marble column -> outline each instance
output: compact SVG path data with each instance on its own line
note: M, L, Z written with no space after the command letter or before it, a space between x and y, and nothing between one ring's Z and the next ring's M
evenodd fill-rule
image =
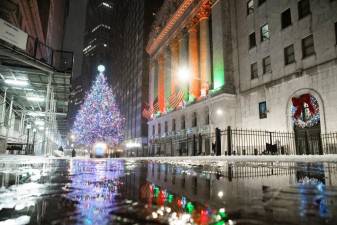
M204 89L211 85L212 80L211 75L211 66L210 47L209 26L209 22L210 8L211 10L210 4L205 3L207 4L202 5L198 14L199 19L200 33L200 65L201 85L202 93Z
M165 98L164 96L165 101L165 105L167 108L168 104L168 99L171 94L171 73L171 55L170 50L168 45L163 51L164 55L164 60L165 60L164 64L165 68L164 88L165 92Z
M165 60L164 55L165 54L161 53L158 58L158 99L160 112L164 112L165 110Z
M155 64L156 62L152 60L151 59L149 66L149 97L148 101L149 99L149 103L150 107L152 105L156 95L155 90Z
M188 68L188 50L186 34L185 30L183 30L179 36L179 69L177 70L184 68ZM187 102L189 100L189 96L188 83L183 83L180 81L179 80L180 88L183 90L184 94L184 100Z
M189 84L189 88L190 98L198 98L200 95L200 82L199 65L199 61L198 40L198 34L196 26L197 22L197 20L196 19L192 19L192 21L188 24L189 42L189 68L191 75Z
M171 93L174 93L176 90L176 86L178 83L178 77L179 59L179 42L177 39L173 39L170 44L171 58Z

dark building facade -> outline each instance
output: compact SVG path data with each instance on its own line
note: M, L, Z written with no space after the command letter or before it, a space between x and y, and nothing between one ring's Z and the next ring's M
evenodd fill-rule
M133 0L127 0L122 3L121 8L116 14L116 34L113 40L115 44L113 55L113 76L112 85L122 112L126 119L124 148L129 152L133 152L128 154L141 154L147 143L147 122L142 116L142 110L143 104L148 100L148 79L149 57L145 50L151 28L155 15L163 1L159 0L147 0L143 1ZM132 143L131 146L140 146L131 148L127 143Z
M101 64L105 66L105 73L110 82L111 75L112 53L112 47L111 43L113 38L113 15L115 8L115 1L109 0L88 0L86 4L85 26L82 35L82 40L77 41L83 41L83 45L82 53L80 74L74 77L72 81L72 89L69 111L70 111L68 120L71 126L72 125L78 110L83 101L86 92L88 92L97 74L97 66Z

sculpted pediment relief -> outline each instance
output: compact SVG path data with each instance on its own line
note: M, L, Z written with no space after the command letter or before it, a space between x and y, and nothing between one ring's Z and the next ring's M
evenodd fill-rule
M152 29L150 35L150 39L152 39L159 35L159 34L163 28L164 28L168 21L173 15L179 7L184 0L165 0L163 4L159 11L157 12L155 20L152 25Z

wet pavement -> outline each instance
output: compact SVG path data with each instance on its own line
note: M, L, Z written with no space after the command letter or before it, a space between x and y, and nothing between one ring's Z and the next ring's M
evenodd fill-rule
M160 161L66 159L50 159L31 161L22 159L10 162L0 161L0 225L17 224L77 224L81 225L130 224L178 224L212 224L216 225L229 224L336 224L337 214L337 163L265 162L211 162L203 163L184 161L178 162Z

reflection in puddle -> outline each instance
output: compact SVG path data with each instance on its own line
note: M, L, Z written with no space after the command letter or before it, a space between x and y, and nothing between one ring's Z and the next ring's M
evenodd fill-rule
M201 225L242 224L333 224L337 217L337 165L333 163L257 162L215 163L201 164L184 162L176 163L147 161L97 160L59 160L55 159L37 163L20 161L3 164L0 168L0 225L7 224L71 224L87 225L92 224L196 224Z

